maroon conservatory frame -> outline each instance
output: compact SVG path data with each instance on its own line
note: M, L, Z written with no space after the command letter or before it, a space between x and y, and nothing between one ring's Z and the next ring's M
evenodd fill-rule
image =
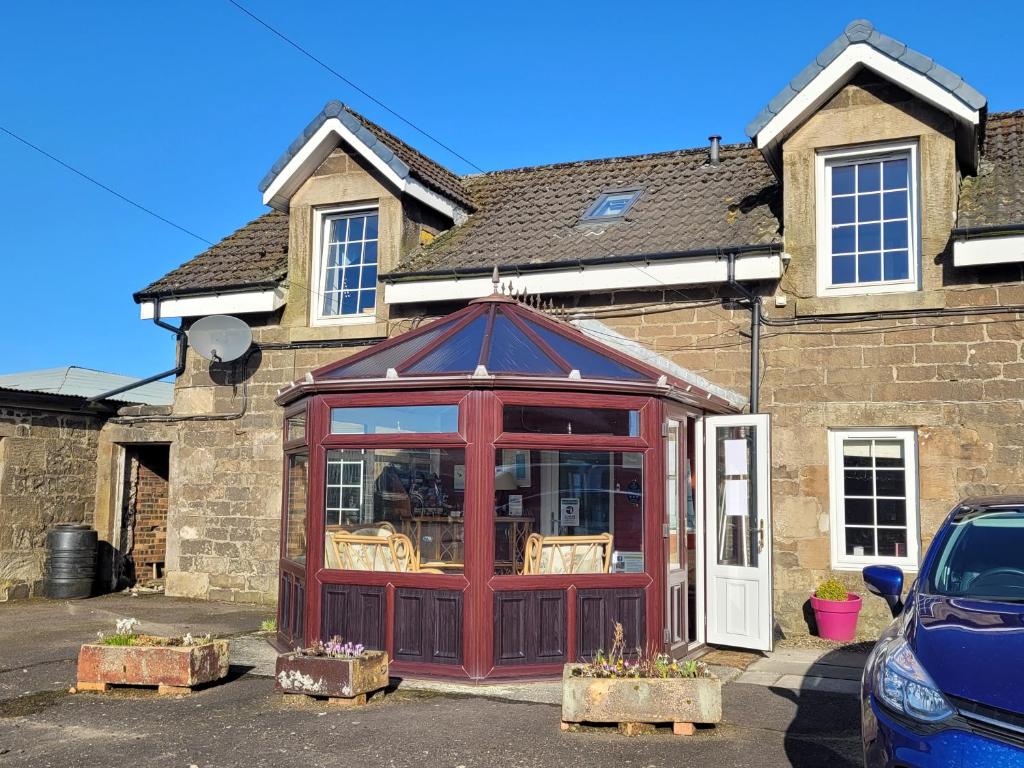
M390 656L394 672L475 679L559 675L563 665L607 645L613 619L630 616L634 641L645 647L663 648L667 540L661 534L665 521L665 441L662 428L668 412L723 413L735 410L723 398L639 361L618 349L596 342L571 326L497 295L318 370L280 393L278 403L285 406L285 455L309 452L306 502L306 563L286 559L288 483L286 457L282 509L278 645L290 648L343 629L347 639L381 646ZM643 453L643 573L521 576L494 574L494 485L496 449L635 451ZM449 447L465 449L465 565L462 575L332 570L324 567L324 491L327 450L341 448ZM487 360L496 313L505 313L525 338L558 363L562 358L532 330L538 326L641 374L628 380L571 375L555 376L524 372L489 375L460 371L411 376L403 373L481 316L487 319L479 360ZM503 433L502 407L516 404L639 410L639 433L636 437ZM443 434L330 434L330 412L333 407L458 404L458 432ZM426 332L437 336L384 376L356 378L331 374ZM305 437L288 440L288 419L305 413Z

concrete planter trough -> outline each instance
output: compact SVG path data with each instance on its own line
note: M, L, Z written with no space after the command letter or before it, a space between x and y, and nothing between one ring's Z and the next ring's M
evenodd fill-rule
M139 644L128 646L86 644L81 647L78 661L77 690L107 691L111 685L156 686L159 693L189 693L192 688L227 677L229 666L229 641L224 639L212 640L194 645L171 645L168 638L141 636Z
M329 699L331 703L343 705L360 705L366 703L368 694L386 688L389 683L389 662L387 654L382 651L368 651L355 658L336 658L306 655L296 652L279 655L276 664L275 687L279 692L289 694L301 694L312 697Z
M566 731L572 723L618 723L620 731L629 734L640 733L651 730L654 723L673 723L673 732L679 735L691 735L695 724L713 724L721 721L721 681L715 676L687 678L599 678L582 676L572 673L581 666L570 664L565 666L563 676L562 727Z

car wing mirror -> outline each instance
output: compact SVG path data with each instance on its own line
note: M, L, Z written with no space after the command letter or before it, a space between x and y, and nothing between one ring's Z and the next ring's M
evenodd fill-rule
M863 578L868 591L883 598L889 606L893 616L897 616L903 610L902 593L904 575L899 567L886 565L874 565L863 568Z

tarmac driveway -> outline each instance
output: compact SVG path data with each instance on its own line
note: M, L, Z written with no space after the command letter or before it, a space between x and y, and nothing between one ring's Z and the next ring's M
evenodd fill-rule
M725 723L690 737L674 737L668 728L654 735L628 738L604 727L561 733L557 706L405 689L401 686L358 710L345 710L297 697L275 695L271 680L235 666L231 680L183 697L165 698L146 691L123 689L107 694L67 694L73 679L77 644L112 626L111 616L133 615L155 632L161 622L193 621L193 625L174 624L183 629L229 633L256 630L266 610L166 599L117 597L72 604L32 603L0 606L0 731L0 767L121 768L126 765L187 767L264 766L507 768L579 766L583 768L674 768L688 765L769 767L786 765L837 768L860 765L857 700L851 696L732 683L725 685Z

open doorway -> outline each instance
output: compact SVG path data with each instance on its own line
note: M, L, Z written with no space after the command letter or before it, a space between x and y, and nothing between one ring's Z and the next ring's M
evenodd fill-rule
M166 444L134 444L124 446L122 480L121 485L117 550L115 558L115 589L121 589L132 586L154 586L162 584L165 566L169 480L169 458L170 446Z
M698 491L698 420L693 414L673 409L667 415L664 430L666 449L665 527L666 587L665 643L668 651L676 657L688 654L704 642L703 567L703 552L701 532L700 495Z

